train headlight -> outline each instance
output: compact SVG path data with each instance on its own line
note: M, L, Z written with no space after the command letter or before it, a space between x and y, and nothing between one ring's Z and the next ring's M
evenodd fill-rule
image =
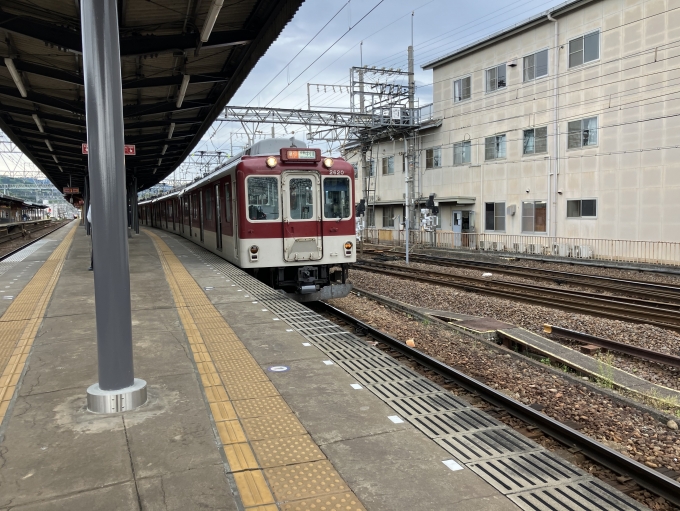
M257 254L259 251L259 247L255 245L252 245L250 248L250 253L253 254Z
M344 243L345 256L351 256L352 254L353 243L350 241L348 241Z
M266 163L268 167L273 168L277 165L277 161L276 157L272 156L271 156L266 159Z
M323 163L326 168L330 168L333 164L333 159L331 158L325 158L323 161Z

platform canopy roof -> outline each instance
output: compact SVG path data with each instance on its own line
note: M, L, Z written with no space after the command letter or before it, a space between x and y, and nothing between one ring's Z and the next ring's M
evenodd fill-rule
M216 10L220 0L118 0L125 131L125 143L136 145L136 156L126 156L127 176L137 175L140 189L148 188L168 175L188 156L255 65L291 19L304 0L225 0L210 31L211 13ZM0 128L45 174L60 189L70 186L82 188L87 170L87 155L82 154L81 145L86 142L86 132L79 0L0 0Z

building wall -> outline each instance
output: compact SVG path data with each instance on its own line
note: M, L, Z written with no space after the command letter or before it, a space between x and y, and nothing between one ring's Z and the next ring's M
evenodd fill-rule
M558 49L554 47L555 23L546 23L433 69L435 117L442 118L442 126L421 132L418 138L418 188L423 198L434 192L439 200L442 229L451 229L451 210L472 209L476 212L476 232L485 232L484 203L499 202L516 206L516 215L505 215L505 233L522 234L522 201L547 201L546 235L614 239L680 241L680 148L680 84L680 0L600 0L558 18ZM386 140L372 147L376 165L376 194L378 202L403 200L404 178L402 162L403 142ZM568 64L570 39L599 30L599 59L569 70ZM575 149L567 149L567 122L590 117L598 117L598 145ZM523 82L523 56L548 48L548 75L529 82ZM523 129L547 126L549 148L546 154L523 155ZM486 68L515 61L516 67L506 66L507 87L494 92L486 92L484 80ZM566 218L568 199L597 199L596 218ZM505 133L507 154L503 159L484 161L484 138ZM471 75L471 99L453 102L453 80ZM471 163L454 167L453 143L471 140ZM441 146L441 168L426 169L425 149ZM381 175L380 158L395 155L394 175ZM456 206L446 200L457 197L475 197L474 206ZM557 135L554 128L556 62L558 91Z

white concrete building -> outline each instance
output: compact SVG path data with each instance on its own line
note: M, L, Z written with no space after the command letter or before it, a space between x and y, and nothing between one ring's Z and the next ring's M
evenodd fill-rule
M433 71L433 115L442 122L418 133L418 161L416 190L422 198L435 192L440 209L440 229L467 232L595 239L680 242L680 0L574 0L422 66ZM403 140L383 140L374 144L372 156L375 161L375 226L398 227L404 204Z

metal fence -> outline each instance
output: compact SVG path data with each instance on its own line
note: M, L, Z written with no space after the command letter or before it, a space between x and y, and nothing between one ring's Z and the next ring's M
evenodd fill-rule
M455 233L451 231L436 230L436 232L410 231L409 242L412 248L439 248L457 250L512 254L520 254L591 260L644 263L680 266L680 242L666 242L577 238L479 233ZM369 228L366 231L367 242L392 246L405 246L405 230Z

